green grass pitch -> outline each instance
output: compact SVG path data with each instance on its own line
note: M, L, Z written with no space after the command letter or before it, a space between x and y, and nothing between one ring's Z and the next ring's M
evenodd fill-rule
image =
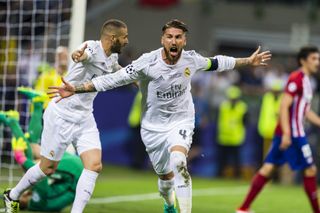
M163 202L157 192L157 178L152 171L136 171L120 167L106 166L105 167L97 182L93 196L90 202L85 209L85 213L142 213L162 213ZM242 201L248 188L248 183L243 181L223 180L198 178L193 177L193 213L234 213L236 208ZM302 186L284 186L273 184L269 184L258 198L252 207L255 213L307 213L311 212L308 201L304 193ZM0 183L1 191L7 186L3 183ZM66 208L63 212L70 212L70 208ZM1 203L0 208L4 208ZM27 211L20 211L25 213Z

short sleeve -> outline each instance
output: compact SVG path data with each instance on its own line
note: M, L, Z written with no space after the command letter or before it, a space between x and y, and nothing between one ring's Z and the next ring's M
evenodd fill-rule
M197 53L194 51L191 52L191 53L195 62L196 66L196 69L197 71L202 70L208 70L210 68L211 64L211 60L209 58L205 57L204 57L198 53Z
M288 80L288 81L285 88L285 93L286 93L292 96L299 95L303 94L302 93L302 78L299 78L299 76L291 76Z

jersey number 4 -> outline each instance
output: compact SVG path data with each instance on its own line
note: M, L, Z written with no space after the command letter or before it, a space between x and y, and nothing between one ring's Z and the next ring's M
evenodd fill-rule
M184 141L187 137L186 132L188 131L184 130L180 129L182 130L179 130L179 134L183 137Z

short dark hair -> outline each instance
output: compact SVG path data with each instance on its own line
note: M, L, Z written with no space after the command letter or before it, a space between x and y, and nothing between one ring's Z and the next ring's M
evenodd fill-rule
M123 21L115 19L110 19L106 21L103 25L100 32L101 37L105 32L114 30L115 29L123 28L127 28L127 26Z
M297 62L299 66L303 65L301 64L301 60L306 60L310 54L315 53L319 53L319 49L315 46L305 46L301 48L297 56Z
M175 28L180 29L184 32L188 32L188 28L187 25L183 22L177 19L173 19L169 21L162 27L162 31L163 33L167 30L165 29L171 28Z

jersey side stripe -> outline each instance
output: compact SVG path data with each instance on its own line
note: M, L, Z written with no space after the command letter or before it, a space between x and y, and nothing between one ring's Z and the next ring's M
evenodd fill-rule
M296 119L296 110L297 106L298 96L295 96L293 101L292 108L292 112L290 116L291 118L292 134L294 137L298 137L297 123L295 117Z

